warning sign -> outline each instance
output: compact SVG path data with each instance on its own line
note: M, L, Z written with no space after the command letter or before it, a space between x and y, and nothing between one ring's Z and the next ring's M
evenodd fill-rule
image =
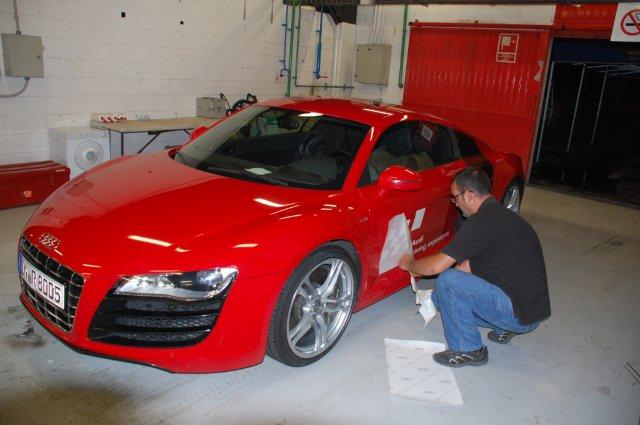
M611 41L640 42L640 3L619 3L612 31Z
M498 38L498 42L496 58L496 62L507 63L515 63L518 49L519 34L511 34L501 33Z

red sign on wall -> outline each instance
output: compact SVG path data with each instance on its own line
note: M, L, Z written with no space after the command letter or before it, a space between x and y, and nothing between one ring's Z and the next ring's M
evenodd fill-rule
M640 34L640 9L634 9L634 10L627 12L623 17L620 23L622 31L626 34L632 36Z
M514 34L500 33L498 39L498 43L496 57L496 62L507 63L515 63L518 49L519 34Z

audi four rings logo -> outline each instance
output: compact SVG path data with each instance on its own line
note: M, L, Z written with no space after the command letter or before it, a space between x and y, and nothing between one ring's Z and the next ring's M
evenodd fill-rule
M38 241L39 239L40 244L50 249L56 249L60 244L60 240L49 233L44 233L39 237Z

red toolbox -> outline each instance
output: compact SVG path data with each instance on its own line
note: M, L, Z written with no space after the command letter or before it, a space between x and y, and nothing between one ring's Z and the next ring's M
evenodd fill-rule
M43 161L38 162L0 165L0 209L18 206L40 203L56 189L70 179L70 168L53 161Z

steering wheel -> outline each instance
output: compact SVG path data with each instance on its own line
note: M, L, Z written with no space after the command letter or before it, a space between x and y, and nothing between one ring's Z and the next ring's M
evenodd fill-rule
M349 160L351 159L352 155L351 153L343 149L337 149L330 152L327 152L326 155L334 159L339 165L343 165L344 164Z
M325 137L322 133L313 135L307 140L300 144L297 151L295 156L295 160L299 160L306 157L311 156L315 156L325 143Z

